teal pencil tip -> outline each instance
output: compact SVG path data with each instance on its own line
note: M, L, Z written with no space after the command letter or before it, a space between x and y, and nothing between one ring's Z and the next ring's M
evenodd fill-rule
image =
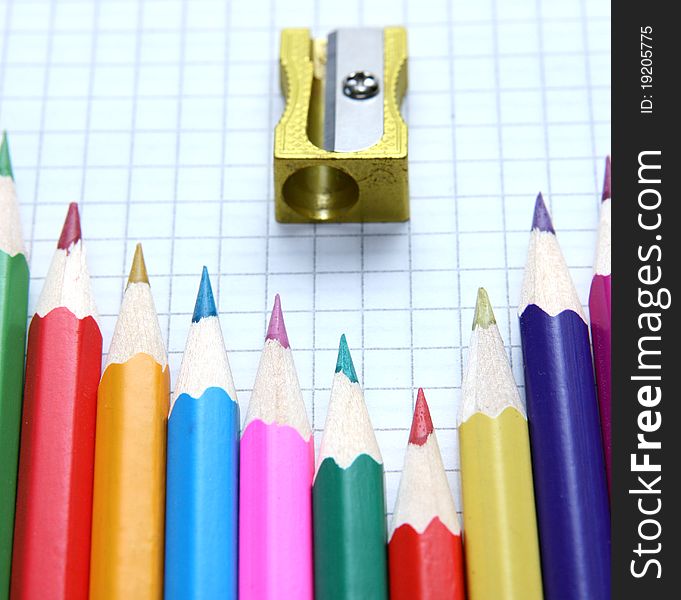
M8 142L7 137L7 132L3 130L2 136L2 140L0 144L0 176L6 176L10 177L14 179Z
M358 383L358 381L354 366L348 346L345 334L341 335L337 361L335 372L337 373L342 372L346 375L351 382Z
M202 275L193 315L192 320L193 323L197 323L203 318L211 316L217 316L217 310L213 294L209 276L207 268L204 265Z

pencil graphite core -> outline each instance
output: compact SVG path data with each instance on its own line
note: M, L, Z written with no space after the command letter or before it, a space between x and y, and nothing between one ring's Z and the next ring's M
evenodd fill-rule
M7 136L7 132L3 131L0 143L0 177L7 177L13 180L14 178Z
M288 338L282 311L280 297L277 293L275 297L274 305L267 331L266 338L267 339L277 340L283 348L290 348L290 344Z
M149 284L149 280L146 266L143 253L142 245L139 242L136 246L128 279L128 285L135 283L144 283Z
M70 203L69 208L61 234L57 244L57 248L68 251L75 243L81 240L81 234L80 217L77 203Z
M425 444L431 434L433 433L434 429L429 409L423 390L419 389L417 393L417 397L409 438L409 443L421 446Z

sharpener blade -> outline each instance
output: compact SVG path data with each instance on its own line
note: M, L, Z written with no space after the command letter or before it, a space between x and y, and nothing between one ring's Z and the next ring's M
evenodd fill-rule
M349 28L336 30L328 35L324 121L324 149L337 152L347 152L365 149L377 144L383 135L384 111L384 81L383 30L378 28L367 28L355 29ZM346 79L353 74L359 74L360 78L369 76L376 81L379 89L369 97L353 97L344 91Z

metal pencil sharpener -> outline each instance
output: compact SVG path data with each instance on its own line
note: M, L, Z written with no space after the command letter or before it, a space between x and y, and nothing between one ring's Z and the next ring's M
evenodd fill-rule
M314 222L376 222L403 221L409 219L407 147L407 127L398 109L407 87L407 53L406 30L400 26L381 29L340 29L330 34L327 39L312 39L308 29L286 29L282 31L280 55L281 85L287 105L275 130L274 157L275 214L277 221L291 223Z

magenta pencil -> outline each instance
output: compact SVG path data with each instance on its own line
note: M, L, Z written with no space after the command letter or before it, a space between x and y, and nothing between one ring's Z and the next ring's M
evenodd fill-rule
M312 539L312 482L314 471L314 443L295 369L278 297L275 302L258 371L250 400L240 446L239 563L239 597L251 600L275 600L280 599L313 600Z
M600 416L608 486L609 492L611 485L611 194L611 160L609 155L606 160L595 265L589 299L589 305L592 339Z

